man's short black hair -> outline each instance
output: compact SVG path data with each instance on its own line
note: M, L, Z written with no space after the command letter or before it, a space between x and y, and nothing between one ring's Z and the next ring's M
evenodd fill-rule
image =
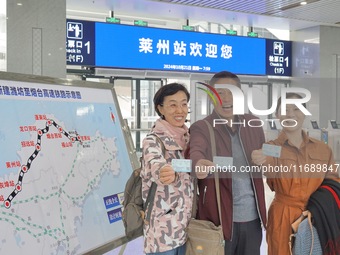
M238 76L235 74L228 71L223 71L216 73L211 79L209 83L210 83L210 85L214 86L215 84L219 79L226 78L232 79L236 81L238 87L241 88L241 82Z

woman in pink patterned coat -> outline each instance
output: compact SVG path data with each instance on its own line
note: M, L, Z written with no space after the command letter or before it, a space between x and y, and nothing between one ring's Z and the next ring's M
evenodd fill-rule
M189 173L185 172L175 172L171 164L172 159L183 159L185 150L189 141L189 133L185 123L188 112L188 103L190 96L187 90L183 85L176 83L171 83L160 88L154 97L154 103L155 109L160 117L156 122L151 132L161 139L157 139L154 135L147 136L143 141L143 148L144 166L141 174L143 185L143 198L145 203L152 182L156 182L157 186L149 224L144 224L144 252L148 255L184 255L187 235L185 231L191 216L193 193L193 188L192 179ZM165 155L163 154L161 140L165 149Z

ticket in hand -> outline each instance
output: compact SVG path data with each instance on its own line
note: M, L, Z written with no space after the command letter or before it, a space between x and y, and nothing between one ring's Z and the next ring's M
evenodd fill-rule
M233 165L233 158L231 157L215 156L213 157L213 161L216 166L225 167L232 167Z
M281 149L282 147L280 146L267 144L263 144L262 149L262 153L267 156L275 157L279 158L281 153Z
M190 159L172 159L171 164L174 171L179 172L186 172L190 173L191 172L192 164L192 160Z

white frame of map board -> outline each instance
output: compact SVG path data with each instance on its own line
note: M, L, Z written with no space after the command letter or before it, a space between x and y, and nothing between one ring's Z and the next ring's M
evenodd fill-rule
M0 157L0 173L3 168L3 176L0 176L0 185L7 183L7 187L3 188L0 187L0 198L3 197L4 201L0 202L0 226L3 224L6 229L11 229L7 232L7 237L0 237L0 253L7 252L7 254L13 254L18 251L18 248L14 249L15 245L12 246L14 250L6 251L5 245L9 246L12 241L10 236L14 235L18 246L23 245L23 246L30 245L25 248L25 252L28 252L27 247L40 247L43 242L51 237L55 239L55 244L47 242L46 245L51 247L46 249L45 247L43 251L37 250L30 251L34 253L43 252L40 254L46 254L46 252L55 252L58 250L59 254L67 254L67 252L73 253L71 252L86 254L102 254L105 252L120 246L128 241L124 234L121 220L119 220L119 209L121 209L122 192L124 192L123 188L127 179L130 175L132 170L138 167L139 163L133 143L127 122L123 120L116 95L112 84L72 80L22 74L4 72L0 72L0 99L5 107L12 104L29 104L22 111L17 109L13 112L19 115L23 112L27 113L31 111L31 102L34 102L35 109L43 109L48 104L55 104L54 100L59 100L57 104L62 108L66 106L64 104L71 102L70 105L73 105L80 98L79 102L87 104L92 107L85 107L86 110L84 114L88 114L88 110L99 109L104 108L109 105L114 105L113 109L111 113L111 121L117 135L120 134L123 136L115 137L110 140L107 138L102 138L102 143L104 144L109 141L114 140L114 144L117 142L121 142L121 147L117 146L112 152L108 148L106 153L111 153L114 157L111 163L107 163L107 168L104 162L102 168L107 169L98 173L89 166L87 171L92 174L86 176L90 181L90 175L94 175L92 182L86 183L93 194L99 197L98 204L94 204L98 207L107 207L98 211L106 213L107 219L100 218L99 221L109 221L109 224L119 224L119 227L113 229L119 229L118 233L111 232L113 237L109 237L104 233L108 229L103 230L103 233L96 233L96 229L89 229L82 232L88 232L88 235L95 239L97 235L103 235L101 242L91 247L81 248L86 242L79 240L77 246L73 248L71 239L81 239L76 236L71 237L67 236L67 230L56 227L54 228L49 225L54 225L52 224L46 223L47 227L42 224L37 224L34 219L35 217L34 208L39 207L42 217L50 217L56 210L48 209L48 205L43 205L48 196L44 197L43 193L36 194L35 200L30 205L29 198L23 200L19 200L18 197L30 189L24 178L31 173L34 167L34 161L43 162L41 158L43 157L41 152L43 145L52 147L52 144L62 151L64 152L59 155L67 154L62 150L67 151L69 146L78 151L82 150L86 151L87 147L92 147L96 146L89 143L96 137L89 134L83 135L72 129L67 131L65 125L53 121L48 114L42 114L42 119L40 120L39 110L35 110L35 123L33 119L30 123L17 121L19 126L13 128L14 131L8 132L10 128L5 126L2 130L0 126L0 141L9 137L11 141L10 133L18 133L19 128L25 137L33 136L24 140L19 139L22 147L16 154L12 153L13 157L9 156L1 161ZM119 180L120 187L119 192L115 191L106 197L101 197L95 192L104 192L111 189L111 186L106 189L102 189L101 185L110 178L113 180ZM77 154L76 160L74 160L80 164L74 163L74 165L79 165L79 169L76 171L74 166L73 173L69 176L63 176L63 178L68 178L76 180L82 175L77 175L76 172L85 175L80 169L80 165L86 165L85 162L81 161L80 154ZM57 189L60 197L67 193L66 186L59 187L57 181L53 189ZM25 218L23 214L17 215L25 206L25 203L32 211L33 215L26 214L27 218ZM91 115L92 121L101 121L108 116L105 112L102 116ZM14 93L5 95L3 86L15 88ZM48 97L48 90L54 90L59 97L46 98L43 93ZM67 211L64 207L60 206L65 213L63 217L60 216L60 222L70 223L66 220L69 215L65 216ZM125 172L123 177L123 172L114 170L109 167L116 166L117 165L121 171L129 167L131 171ZM97 157L101 156L100 146L95 147L97 152L94 162L98 161ZM77 216L77 224L80 225L85 223L80 218L87 218L83 216L79 217ZM42 169L41 174L45 173L45 177L52 177L48 175L49 169ZM38 121L42 121L46 122L46 127L43 125L39 126L34 124L36 123L44 123ZM125 161L119 162L123 158L129 161L128 166ZM48 216L44 215L44 208L48 210ZM83 125L83 126L76 128L81 129L84 125L79 120L79 125ZM88 192L87 195L86 202L91 197ZM73 200L73 205L77 204L79 200ZM105 127L105 130L111 130L111 127ZM30 155L23 160L23 155ZM11 114L13 106L8 113L3 114ZM12 113L11 117L16 118L16 115ZM60 164L67 164L61 160L60 160ZM72 190L74 191L78 190L78 186ZM71 202L68 208L73 208ZM67 195L63 199L67 202ZM97 110L100 115L102 111ZM49 189L45 187L44 192ZM23 88L28 88L26 92ZM28 91L29 96L25 96ZM77 115L82 113L77 111ZM27 154L27 151L31 151L31 153ZM112 162L117 162L115 166ZM27 237L26 241L22 238ZM5 118L2 121L4 125ZM12 143L17 146L16 142ZM63 237L64 233L67 238ZM15 94L17 93L21 93L21 95ZM64 99L66 103L62 103ZM4 111L4 109L0 109L0 111ZM107 143L112 147L111 143ZM45 150L45 154L49 155ZM30 165L32 169L28 169ZM55 166L56 170L59 166ZM124 178L124 180L120 180L120 178ZM34 180L30 180L32 184ZM115 222L116 216L118 220ZM76 222L74 218L72 222ZM38 139L33 139L34 136ZM19 155L22 159L19 160ZM103 177L96 177L102 175ZM81 211L86 210L82 208ZM20 218L20 224L19 222L18 218ZM108 224L109 228L112 226ZM7 155L1 155L5 157ZM40 197L42 202L40 203ZM37 95L37 90L39 94ZM49 136L47 140L47 135ZM29 192L34 193L34 191ZM26 154L23 151L26 151Z

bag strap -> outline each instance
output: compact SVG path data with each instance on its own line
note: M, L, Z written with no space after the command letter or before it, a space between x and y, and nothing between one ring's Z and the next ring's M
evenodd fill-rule
M192 211L191 210L192 214L192 218L196 218L197 210L197 197L198 181L196 177L194 178L193 179L193 183L194 187L193 190L194 194L193 196Z
M145 213L146 209L148 209L144 221L147 225L149 223L154 202L155 195L157 187L157 184L154 182L152 182L146 201L143 207ZM160 138L155 134L153 133L151 133L146 136L154 136L158 141L161 145L162 149L162 153L164 157L165 155L165 148L164 144Z
M215 189L216 193L217 201L219 216L220 223L222 226L222 220L221 207L220 188L218 174L216 170L214 173L215 185ZM208 121L207 120L203 120L206 122L209 132L211 144L212 153L212 157L216 156L216 144L214 132L212 127Z
M312 255L313 251L314 241L314 234L312 222L311 217L311 213L309 210L307 214L309 226L311 231L312 239L310 253L310 255Z

